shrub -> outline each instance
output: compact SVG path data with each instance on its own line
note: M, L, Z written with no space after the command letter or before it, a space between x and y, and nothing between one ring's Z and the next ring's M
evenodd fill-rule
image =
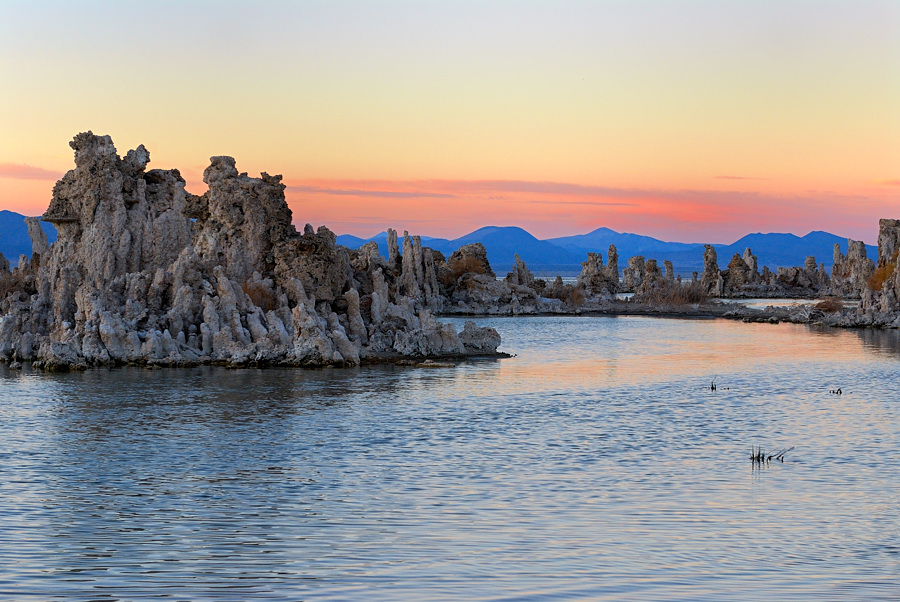
M634 302L660 306L678 306L702 303L707 300L708 296L704 288L699 281L683 282L682 283L665 281L660 283L649 290L636 293L633 298Z
M452 286L460 277L467 273L480 274L487 273L483 264L477 257L469 255L463 255L465 256L453 258L445 264L441 271L441 283L448 287Z
M895 269L898 256L898 252L895 252L891 261L885 263L885 265L877 268L867 280L867 285L870 290L875 291L879 291L882 289L884 282L888 280L892 275Z
M843 299L839 296L826 296L812 307L826 313L835 313L843 310Z
M577 287L572 287L567 297L566 301L570 306L575 307L579 307L583 305L585 301L584 295L581 289Z

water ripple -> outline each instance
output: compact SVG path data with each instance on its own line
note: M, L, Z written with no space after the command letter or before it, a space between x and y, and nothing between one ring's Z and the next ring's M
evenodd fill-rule
M214 599L218 600L477 599L485 600L652 599L897 599L900 595L900 505L897 491L900 346L896 336L708 320L566 317L483 320L501 331L510 360L465 363L453 369L423 370L386 366L341 370L101 370L61 375L0 371L0 597L19 600ZM797 446L782 462L751 465L750 447Z

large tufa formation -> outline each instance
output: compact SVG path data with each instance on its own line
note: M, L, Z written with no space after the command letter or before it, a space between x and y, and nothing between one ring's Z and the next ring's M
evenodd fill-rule
M535 284L535 278L524 262L516 252L514 259L515 261L512 271L506 277L507 282L511 285L533 288Z
M447 260L438 265L438 278L442 286L442 292L447 301L444 305L444 313L507 315L532 314L545 311L545 305L540 299L534 288L537 282L521 258L516 254L514 268L505 279L498 280L489 263L484 245L479 242L465 245L451 254Z
M142 145L120 159L110 138L86 132L72 140L76 166L57 183L44 220L55 224L59 238L49 249L37 223L29 223L36 256L11 274L0 309L0 358L38 360L49 368L124 363L194 364L203 363L309 365L352 365L364 361L403 357L454 356L495 353L500 341L496 331L467 324L462 333L437 322L432 313L441 309L434 256L421 247L419 240L406 238L402 266L397 259L396 236L389 243L394 261L385 261L371 247L352 252L335 244L335 236L325 227L295 232L280 176L239 174L231 157L213 157L203 177L210 189L201 196L190 195L178 170L146 170L150 155Z
M777 284L785 289L809 296L815 296L821 291L826 290L831 283L823 264L817 264L814 256L808 256L803 267L779 267L777 271Z
M712 245L706 244L703 256L704 269L701 278L701 287L708 295L718 297L723 296L724 290L724 282L718 267L716 250Z
M846 257L842 254L839 243L834 245L834 249L832 273L832 287L833 293L852 298L861 298L867 289L867 281L875 270L875 263L867 257L867 252L864 242L848 239L848 251Z
M587 255L587 261L581 263L582 271L577 280L578 285L582 287L589 296L598 296L602 298L610 299L614 297L619 288L618 269L615 265L604 267L601 253L589 253ZM617 258L615 247L611 245L612 257Z
M634 256L628 259L628 267L623 269L623 288L629 291L636 291L640 286L644 279L645 267L645 260L644 256Z
M896 270L900 253L900 220L892 219L880 219L879 224L878 251L878 261L867 281L867 288L862 297L860 309L866 312L876 312L886 314L895 314L900 312L900 270ZM900 326L900 323L894 325Z

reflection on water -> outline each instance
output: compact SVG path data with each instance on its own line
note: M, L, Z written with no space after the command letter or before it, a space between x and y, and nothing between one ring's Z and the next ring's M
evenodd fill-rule
M758 309L763 309L767 307L788 307L811 306L821 302L822 299L801 299L779 298L723 298L718 301L733 304L742 304L749 308ZM843 299L843 306L846 308L856 308L859 304L859 300Z
M862 329L857 329L853 332L859 337L866 349L900 356L900 331L896 330Z
M640 318L541 317L481 320L501 331L509 360L466 363L451 369L415 369L384 366L342 370L101 370L61 375L0 371L0 598L85 600L166 597L177 599L692 599L896 599L900 594L900 507L897 491L900 342L896 331L857 331L723 321ZM749 446L796 446L784 462L753 468ZM719 390L704 388L715 377Z

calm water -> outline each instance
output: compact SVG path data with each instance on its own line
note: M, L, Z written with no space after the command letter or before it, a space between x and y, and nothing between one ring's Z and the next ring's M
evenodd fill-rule
M21 600L230 599L502 600L635 599L899 599L900 589L900 344L896 332L811 330L807 327L708 320L561 317L481 320L498 328L514 358L439 369L386 367L340 370L101 370L62 375L0 371L0 598ZM755 468L748 459L752 443L768 449L795 446L783 462ZM718 391L703 388L715 377Z

